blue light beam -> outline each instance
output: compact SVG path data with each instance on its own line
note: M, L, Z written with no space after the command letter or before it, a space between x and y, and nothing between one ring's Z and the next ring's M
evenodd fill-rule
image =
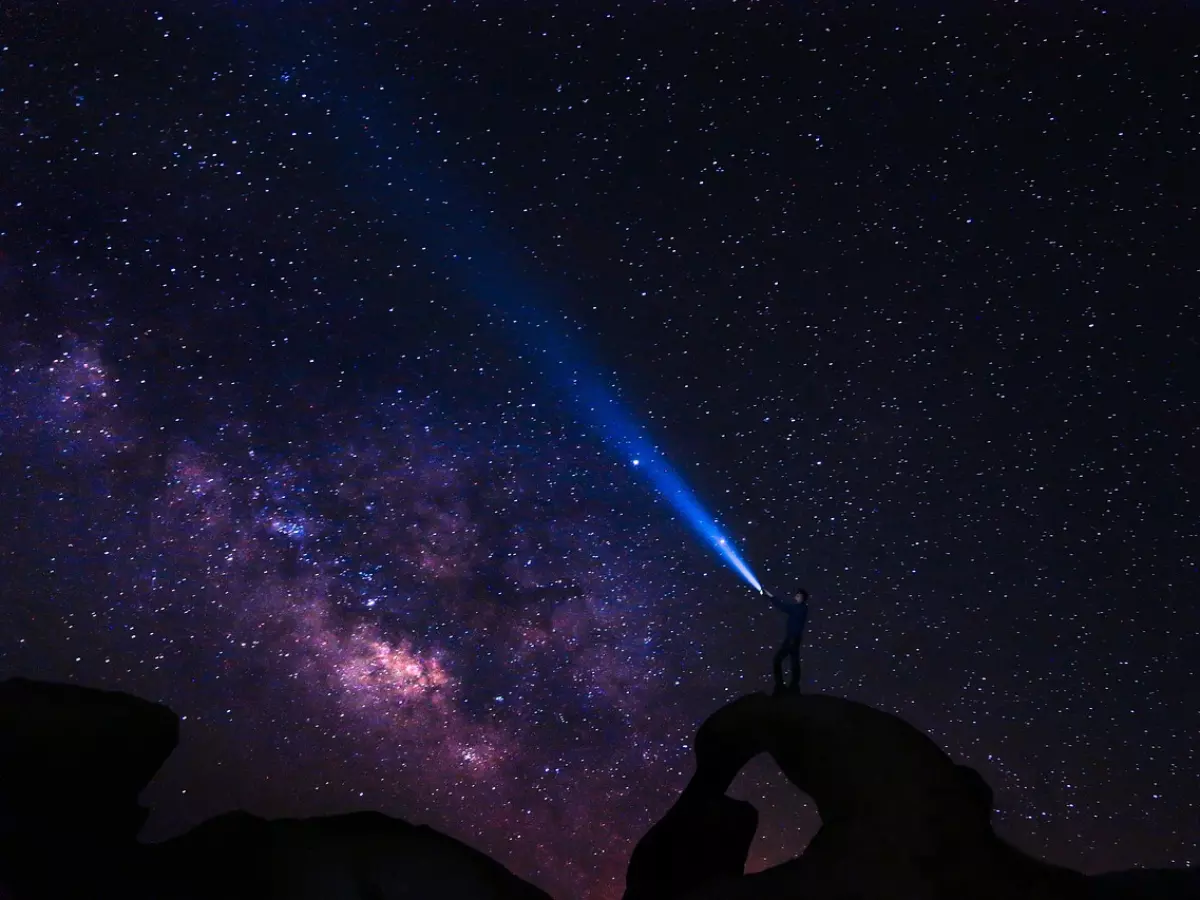
M460 246L442 251L464 263L457 269L471 293L497 310L501 320L516 330L522 344L564 396L572 402L607 444L630 462L708 545L753 588L761 593L763 588L728 536L677 471L668 462L633 416L624 408L615 390L604 384L598 373L600 367L585 362L586 352L580 341L571 339L560 324L564 316L549 317L529 297L551 292L539 289L532 275L519 276L513 263L505 260L495 247L477 239L487 233L478 223L472 228L453 228L453 233L477 236L468 249Z
M501 320L516 330L524 350L529 350L550 381L573 403L606 443L629 461L707 544L754 589L761 593L763 587L719 524L621 403L616 391L602 382L597 365L585 362L587 355L581 341L571 338L560 324L564 318L561 313L552 318L529 298L552 293L540 288L533 276L517 274L516 253L505 258L492 243L479 239L489 232L475 220L470 227L446 229L456 234L477 236L468 249L460 245L442 250L448 257L462 261L457 271L471 293L497 310Z
M394 108L376 108L372 97L360 88L341 93L347 72L335 73L337 53L323 42L321 52L306 58L306 79L322 84L321 103L340 113L330 123L348 154L344 159L347 190L354 187L367 204L384 209L403 234L418 238L434 263L465 286L468 292L485 307L487 321L512 327L521 343L609 445L627 458L696 533L751 586L761 592L761 584L711 514L620 403L617 393L599 378L600 367L584 364L584 347L562 327L563 315L550 316L531 298L554 295L528 271L529 255L504 238L505 227L490 227L445 165L400 128L390 129L386 123L412 121ZM296 102L313 102L309 93L297 94ZM283 65L280 70L289 74L294 67ZM290 85L290 75L280 83Z
M660 495L675 508L683 520L719 554L731 568L760 594L763 589L755 575L716 521L705 509L696 495L679 474L652 444L630 414L619 406L616 398L593 378L579 378L579 392L574 398L605 440L629 459L630 463L644 474Z

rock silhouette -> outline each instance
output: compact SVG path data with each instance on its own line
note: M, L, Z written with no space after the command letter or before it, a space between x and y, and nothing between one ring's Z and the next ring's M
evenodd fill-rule
M483 900L550 900L549 895L521 879L482 852L437 831L372 811L303 819L268 820L242 812L232 812L208 820L182 836L147 848L142 868L143 896L175 900L287 898L293 900L416 898L479 898Z
M22 835L34 837L44 828L58 840L130 842L142 826L149 811L138 805L138 796L178 744L178 717L164 706L122 693L15 678L0 683L0 807L9 826L19 820Z
M137 798L178 743L178 719L168 708L127 694L16 678L0 682L0 894L5 900L30 897L91 897L103 885L122 883L135 868L136 837L148 814Z
M1193 871L1130 871L1090 877L1036 860L1001 841L991 828L992 791L975 770L957 764L922 733L895 716L833 696L788 694L746 696L715 712L700 728L695 741L697 771L673 807L639 842L628 865L626 900L776 900L1018 900L1200 900L1200 873ZM0 682L0 900L63 900L119 897L123 900L397 900L401 898L479 898L483 900L549 900L549 896L479 851L437 831L372 812L312 818L268 820L239 811L214 817L179 837L153 845L135 840L147 813L137 798L178 742L178 719L168 708L126 694L18 679ZM763 752L770 754L790 781L815 801L823 826L801 856L761 873L743 874L757 824L755 807L724 794L747 761Z
M1134 869L1093 876L1091 881L1093 889L1092 900L1185 900L1197 900L1200 896L1200 872L1194 869L1182 870L1156 869Z
M754 693L717 710L700 728L695 740L696 772L677 802L636 847L627 875L626 899L755 900L798 897L807 900L948 900L1061 900L1148 897L1197 898L1194 892L1183 893L1189 873L1158 880L1165 892L1146 894L1150 884L1139 872L1094 878L1033 859L1002 841L991 827L992 791L978 772L955 763L934 742L900 718L848 700L822 695L784 693L771 697ZM820 830L800 857L759 873L742 875L751 837L744 832L747 816L720 802L735 777L750 759L764 752L771 755L790 782L813 799L823 822ZM727 840L725 854L711 854L703 837L705 817L718 819L717 833L736 832L736 840ZM679 851L691 841L698 851L692 856Z
M716 792L703 789L693 780L664 818L654 825L635 848L628 866L626 900L683 896L706 885L743 875L746 859L757 828L758 814L751 804L725 796L723 790Z
M393 898L479 898L483 900L549 900L549 896L486 855L432 829L371 812L303 819L266 820L240 811L218 816L174 839L153 845L135 841L147 814L137 798L178 743L178 719L168 708L126 694L12 678L0 685L0 900L211 900L214 896L232 900L389 900Z

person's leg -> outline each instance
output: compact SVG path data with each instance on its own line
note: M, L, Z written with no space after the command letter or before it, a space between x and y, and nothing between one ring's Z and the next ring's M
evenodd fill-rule
M788 652L788 644L785 642L776 653L773 660L773 670L776 689L783 689L783 670L782 672L783 661Z
M789 648L789 653L791 665L791 679L790 688L793 690L799 690L801 675L800 658L799 654L800 646L799 641L793 641Z

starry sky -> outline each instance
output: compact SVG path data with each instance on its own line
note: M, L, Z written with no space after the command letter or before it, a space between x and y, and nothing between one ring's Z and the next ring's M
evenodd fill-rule
M629 850L687 782L694 728L723 701L769 685L782 619L700 539L589 413L595 383L676 469L769 587L812 591L806 685L902 714L995 786L999 832L1033 854L1087 871L1200 863L1196 735L1200 730L1200 434L1195 188L1198 8L1192 3L928 3L574 2L104 4L6 3L0 30L0 671L131 691L167 703L183 717L182 745L147 793L150 838L165 838L230 807L286 816L375 808L459 836L560 898L618 898ZM819 825L811 805L760 759L734 785L763 817L749 865L756 870L796 855Z

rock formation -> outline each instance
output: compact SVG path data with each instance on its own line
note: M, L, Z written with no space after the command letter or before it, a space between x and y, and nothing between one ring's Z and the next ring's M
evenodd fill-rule
M757 828L758 814L751 804L724 796L724 791L705 790L694 779L672 808L641 840L635 848L628 867L626 900L635 900L681 896L710 884L741 876Z
M147 848L142 869L147 889L143 894L161 900L207 900L216 896L230 900L259 900L266 897L296 900L423 898L478 898L482 900L550 900L549 895L521 879L483 853L437 831L372 811L303 819L266 820L243 812L233 812L210 819L182 836Z
M1200 900L1200 870L1193 869L1135 869L1096 875L1090 879L1092 894L1089 900Z
M14 897L96 897L101 886L123 882L131 868L136 836L148 814L137 798L178 743L178 719L168 708L127 694L15 678L0 683L0 896L5 885Z
M991 827L992 792L978 772L954 763L937 745L902 719L866 706L831 696L785 693L772 697L761 694L746 696L719 710L702 725L695 740L696 772L678 801L635 848L627 876L626 900L687 898L691 900L765 900L784 897L811 900L1070 900L1099 897L1099 880L1033 859L1000 840ZM723 793L750 758L769 752L791 783L813 799L823 823L808 848L796 859L753 875L742 874L752 834L746 832L749 814ZM1121 887L1104 897L1139 897ZM708 849L723 834L724 853ZM690 855L681 850L690 843L696 850Z
M138 804L138 796L178 744L178 719L168 708L127 694L16 678L0 682L0 808L9 826L19 820L22 834L33 837L46 828L56 841L125 842L133 840L149 812Z
M135 842L146 815L137 798L178 742L178 719L168 708L125 694L18 679L0 682L0 900L198 900L219 897L229 900L391 900L395 898L479 898L483 900L550 900L549 896L482 853L432 829L371 812L297 820L266 820L239 811L219 816L174 839L156 845Z
M1034 860L998 839L991 827L992 792L976 771L956 764L927 737L897 717L833 696L754 694L721 708L701 726L695 741L696 773L673 807L638 843L628 867L626 900L1154 900L1200 900L1200 875L1193 871L1130 871L1091 877ZM219 816L170 841L143 845L135 840L146 815L137 798L176 745L179 721L168 708L123 694L19 679L0 682L0 900L209 900L392 900L396 898L469 898L481 900L549 900L548 896L485 855L446 835L374 812L304 819L267 820L238 811ZM743 872L757 824L755 807L724 794L747 761L763 752L771 755L791 782L815 801L823 825L806 850L795 859L753 876Z

